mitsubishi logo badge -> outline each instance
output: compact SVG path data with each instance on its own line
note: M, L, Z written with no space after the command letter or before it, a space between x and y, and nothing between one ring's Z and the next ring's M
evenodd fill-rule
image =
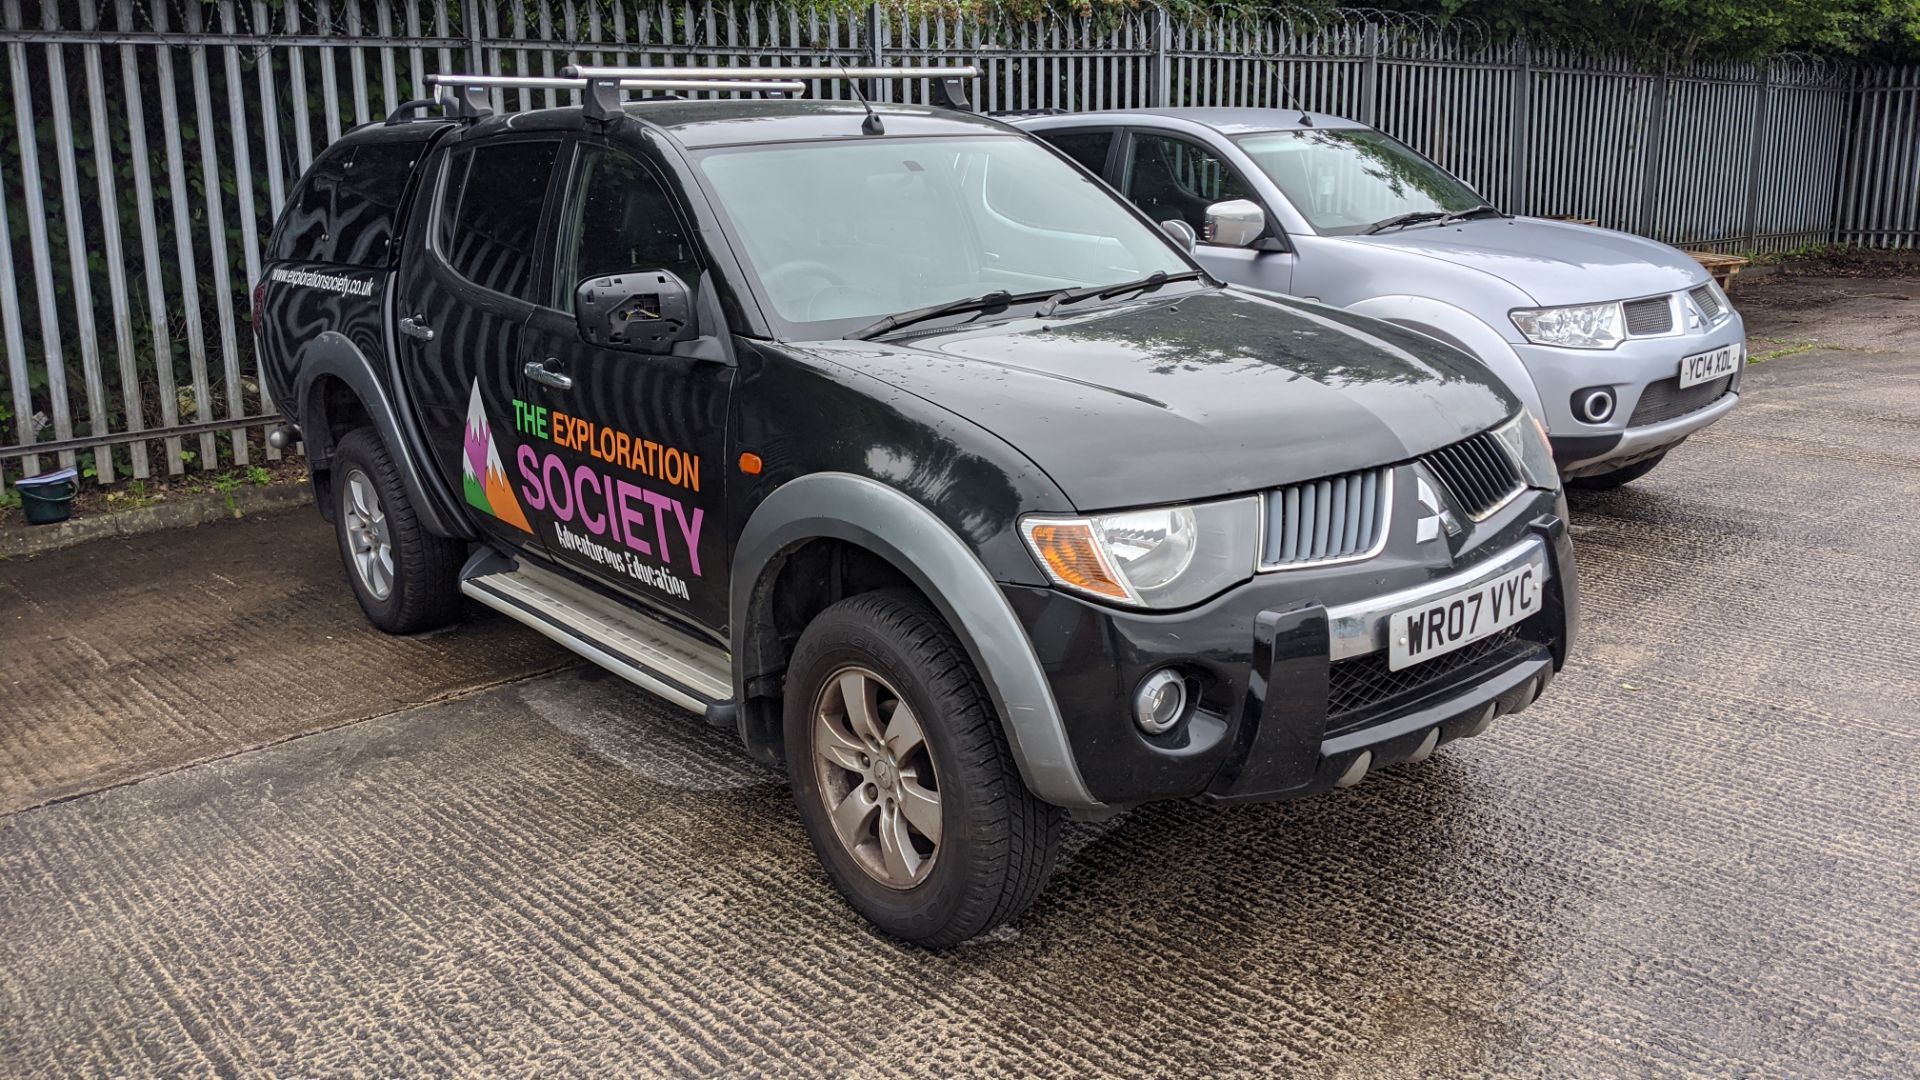
M1453 514L1440 500L1425 478L1417 477L1417 499L1427 512L1416 521L1416 542L1425 543L1437 539L1443 526L1449 535L1458 535L1461 529Z

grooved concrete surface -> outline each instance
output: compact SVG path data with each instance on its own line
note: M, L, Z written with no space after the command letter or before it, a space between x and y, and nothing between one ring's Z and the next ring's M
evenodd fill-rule
M0 814L414 704L554 669L570 661L570 653L477 606L459 628L398 640L369 627L351 595L329 525L312 508L98 542L50 554L0 561Z
M779 776L748 761L734 743L615 681L575 666L0 818L0 1074L237 1073L1008 1075L1767 1075L1911 1077L1920 1071L1920 668L1912 649L1920 594L1920 346L1898 351L1813 351L1749 368L1744 406L1628 490L1574 500L1589 623L1580 657L1541 705L1435 757L1311 802L1218 810L1173 803L1075 830L1055 882L1024 920L990 940L936 955L876 937L839 903L812 862ZM326 654L271 634L232 643L280 681L229 709L271 731L337 685ZM142 740L138 721L180 709L194 674L222 679L228 653L184 638L171 656L147 652L133 670L172 669L158 701L98 697L107 739ZM487 668L514 635L482 628L432 641L353 650L377 712L434 648ZM275 610L291 587L329 622L352 612L322 534L303 529L280 560L327 567L250 578L251 605ZM18 746L19 709L59 690L45 648L7 622L0 730ZM1756 337L1769 331L1767 299L1792 279L1753 292ZM106 589L137 568L119 557L94 571ZM0 779L37 766L14 749ZM186 583L153 594L199 605ZM191 566L140 565L161 581ZM75 609L78 632L105 616Z

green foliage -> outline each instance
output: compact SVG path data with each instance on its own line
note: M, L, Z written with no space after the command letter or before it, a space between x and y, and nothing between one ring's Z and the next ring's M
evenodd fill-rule
M247 469L247 481L254 486L263 487L269 485L272 479L271 473L265 468L254 464Z
M1755 59L1782 52L1807 52L1831 56L1900 61L1920 60L1920 0L1591 0L1385 0L1387 9L1475 20L1501 35L1524 34L1531 38L1601 50L1623 50L1680 60Z

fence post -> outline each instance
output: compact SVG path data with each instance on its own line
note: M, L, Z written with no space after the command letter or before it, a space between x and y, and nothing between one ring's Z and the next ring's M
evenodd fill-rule
M1170 74L1167 51L1171 27L1170 17L1166 6L1155 5L1155 18L1153 70L1154 84L1152 106L1164 108L1170 106Z
M1363 101L1362 122L1372 127L1378 127L1379 67L1379 24L1369 21L1366 25L1364 34L1367 52L1363 74L1362 91Z
M1528 169L1531 126L1531 93L1532 71L1530 47L1526 39L1520 36L1515 43L1516 62L1511 107L1511 138L1508 185L1507 212L1514 214L1525 214L1531 212Z
M485 73L486 69L482 65L481 30L476 0L462 0L462 21L467 32L469 57L468 70L475 73Z
M1758 169L1763 148L1773 92L1771 77L1772 60L1765 61L1755 79L1759 98L1755 112L1748 159L1748 177L1744 221L1747 252L1751 253L1757 250L1759 179Z
M1643 149L1642 187L1634 232L1653 239L1653 222L1654 206L1660 181L1660 164L1669 91L1669 64L1663 59L1660 71L1653 82Z

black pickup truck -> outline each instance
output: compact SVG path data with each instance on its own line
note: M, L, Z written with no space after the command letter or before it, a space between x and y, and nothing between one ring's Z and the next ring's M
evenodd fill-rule
M1044 886L1066 816L1096 817L1152 799L1286 799L1346 786L1529 706L1564 662L1579 612L1559 477L1537 422L1465 353L1388 323L1212 281L1172 237L1063 155L1011 127L956 108L759 97L623 100L619 72L572 69L582 106L491 116L477 86L443 85L443 109L412 107L336 140L307 170L275 228L254 315L265 370L289 421L275 440L304 442L320 511L336 524L349 584L373 624L401 634L458 619L464 594L741 737L757 758L786 766L805 827L828 875L857 910L901 939L951 945L1016 916Z

